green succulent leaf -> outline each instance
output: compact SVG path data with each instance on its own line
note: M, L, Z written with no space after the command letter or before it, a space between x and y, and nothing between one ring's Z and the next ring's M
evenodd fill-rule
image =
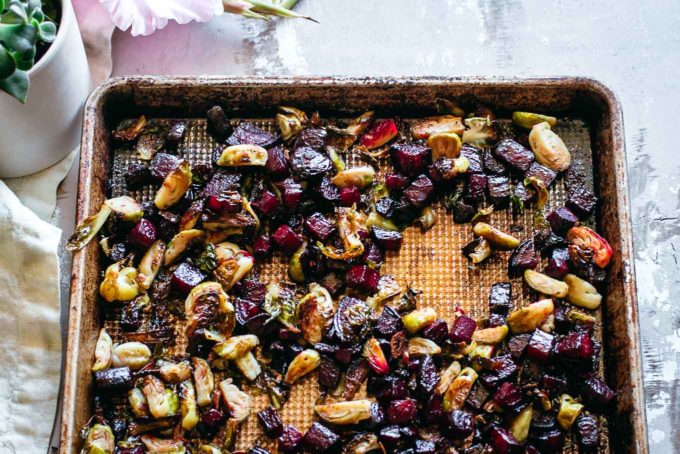
M16 69L16 64L10 53L0 43L0 79L8 78Z
M12 96L22 103L26 102L27 95L30 83L27 72L23 71L15 71L13 74L6 78L0 80L0 89Z
M24 24L28 22L28 16L26 12L25 5L18 0L10 0L7 6L7 11L2 14L0 22L7 24Z
M5 8L5 0L0 0L0 14Z
M17 52L12 53L18 70L27 71L32 68L35 62L36 50L34 47L27 52L21 54Z
M30 49L34 48L37 41L38 34L36 29L31 24L0 24L0 41L7 47L12 50L22 53L28 52Z
M56 24L52 22L42 22L38 29L38 34L40 39L44 42L48 43L52 43L56 38L57 30Z

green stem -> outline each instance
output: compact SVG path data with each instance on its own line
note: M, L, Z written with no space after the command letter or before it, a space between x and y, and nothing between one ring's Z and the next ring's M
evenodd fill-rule
M284 8L288 9L292 9L298 2L300 0L279 0L278 4Z

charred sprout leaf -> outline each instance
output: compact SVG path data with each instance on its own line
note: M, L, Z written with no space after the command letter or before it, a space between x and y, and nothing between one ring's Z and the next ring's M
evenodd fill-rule
M464 194L465 190L465 185L463 181L457 181L452 191L451 191L444 195L443 200L444 205L447 210L452 210L455 208L456 202L462 198Z
M121 122L117 128L112 134L114 139L121 141L127 141L127 142L135 140L141 133L144 129L147 124L147 119L143 114L139 119L135 120L128 120Z
M571 156L566 146L560 137L551 130L548 122L543 122L533 126L528 138L537 162L549 168L558 172L566 170L571 165Z
M138 268L137 279L139 287L145 291L150 288L164 260L164 256L166 249L165 243L161 240L158 240L152 244L140 261Z
M371 211L371 212L367 218L366 225L368 228L376 227L387 230L394 231L399 231L399 228L395 225L393 221L382 216L375 211Z
M294 383L302 377L308 374L317 368L320 364L320 354L314 350L308 349L299 353L290 364L284 378L284 383L290 385Z
M276 121L281 133L283 140L287 141L297 136L302 131L303 127L308 121L307 115L303 111L290 107L282 107L278 107L280 112L276 116Z
M420 337L414 337L409 339L408 344L408 352L409 356L421 356L425 355L434 356L441 354L442 350L436 343L428 339Z
M489 218L489 216L493 213L494 209L494 205L489 205L488 207L484 208L479 208L471 220L470 223L474 225L476 223L482 221L486 222Z
M354 400L321 405L316 405L313 410L321 420L331 424L341 425L356 424L371 417L371 406L372 402L369 400Z
M518 214L522 214L524 210L524 202L517 194L513 192L510 196L510 200L512 207L514 213ZM523 183L518 183L521 184Z
M101 424L95 424L90 428L88 429L86 438L80 454L113 454L115 447L115 439L112 430L109 426Z
M469 367L465 367L451 383L445 392L443 397L442 406L445 411L460 410L463 406L472 387L478 376L477 372L473 369Z
M345 152L347 150L356 142L357 136L353 134L346 129L342 129L332 126L326 127L327 135L326 143L328 144L327 150L331 149L333 150L337 149L341 152Z
M378 375L388 374L390 369L380 343L374 338L369 338L364 346L363 354L372 370Z
M496 139L491 120L487 117L473 117L465 120L465 124L468 128L463 132L462 141L480 147L487 147L493 145Z
M173 390L165 388L163 384L159 379L152 375L145 375L142 380L142 390L147 400L149 406L149 410L152 416L157 419L173 416L178 413L180 405L178 396Z
M285 326L289 328L294 328L297 323L297 304L294 293L290 288L276 284L268 284L263 306L263 310L273 318L277 319Z
M114 345L112 351L112 363L114 367L128 367L132 370L138 370L148 364L151 359L152 353L148 346L140 342L128 342L126 343Z
M341 171L332 178L332 183L341 188L353 186L363 189L369 186L373 183L375 176L375 170L370 166L364 166L360 167L356 167Z
M192 182L192 174L190 164L186 161L182 161L176 169L169 173L163 182L161 187L155 195L154 203L158 209L165 210L176 204L185 194Z
M91 369L92 373L110 368L112 364L112 340L105 328L101 328L95 348L95 362Z
M459 136L464 133L465 128L462 123L460 117L448 115L431 117L418 121L411 126L411 133L414 139L427 139L432 135L439 133L447 133L452 132L458 134Z
M400 285L396 281L392 275L382 275L379 280L378 285L378 292L366 299L366 304L372 311L377 312L381 309L384 302L401 293L402 290Z
M206 273L210 273L218 266L216 253L215 250L215 246L210 242L195 262L196 266L201 270Z
M182 429L188 431L193 429L198 424L199 418L197 410L196 394L194 384L189 380L188 380L181 383L179 387L180 391L181 411L182 420L181 423Z
M495 249L502 250L511 250L516 248L520 243L518 239L488 224L481 222L474 225L473 230L474 234L483 238L490 242Z
M252 352L248 352L245 354L235 359L235 363L241 372L248 380L253 381L260 375L262 371L260 365L255 357Z
M510 313L506 320L510 329L514 334L527 333L531 333L544 323L549 316L553 313L554 305L552 299L546 299L538 302L533 303L526 307L518 309Z
M146 449L146 452L151 453L178 454L184 454L187 452L183 442L181 440L163 439L150 435L142 435L141 440Z
M417 304L417 298L423 291L413 288L409 282L405 291L401 297L398 301L389 305L399 313L404 313L412 310L416 308Z
M602 300L602 296L593 285L573 274L569 274L563 279L568 287L568 292L565 298L568 302L578 306L593 310L598 308L600 305Z
M305 340L313 345L321 341L326 330L333 316L333 302L330 294L325 288L315 283L310 285L309 293L303 297L297 307L297 315L299 319L299 326Z
M576 226L569 229L567 233L567 239L569 242L569 253L571 260L577 263L582 261L587 262L591 261L596 264L599 268L606 268L609 264L613 254L612 249L607 240L606 240L590 228L583 226Z
M554 279L548 276L530 269L524 271L524 280L531 288L540 293L557 298L564 298L569 293L569 285L564 282Z
M456 102L442 98L437 98L435 101L435 105L436 109L439 113L446 114L450 114L454 115L458 117L465 117L465 112L463 108L459 106Z
M250 335L233 336L217 344L213 349L220 357L231 360L237 359L249 352L259 344L259 340L257 336L248 334Z
M268 159L268 154L266 149L260 146L256 145L240 144L242 145L232 145L223 150L221 155L217 161L218 166L240 167L245 166L265 166Z
M150 161L154 156L165 144L165 131L160 126L150 126L144 130L144 131L140 136L136 146L137 157L142 160Z
M545 215L546 208L549 200L549 193L548 189L543 181L535 177L531 177L524 180L524 185L532 185L538 195L537 206L533 221L534 230L550 229L550 223L546 220Z
M96 235L108 219L113 210L106 205L102 205L102 206L97 214L87 217L76 229L72 236L68 240L65 247L70 251L76 251L81 249L91 241Z
M546 122L552 127L556 126L557 120L555 117L539 114L528 112L519 111L515 111L512 115L512 120L514 124L518 126L526 129L530 129L534 126L541 123Z
M461 370L461 364L457 361L453 361L449 366L440 373L440 379L435 391L436 394L443 395L449 388L455 378L460 374Z
M191 338L194 332L200 329L204 329L209 328L223 338L229 337L234 329L235 323L235 310L228 297L219 283L215 282L204 282L194 287L190 292L185 302L186 331L187 337Z
M335 171L339 173L345 171L346 165L341 155L337 151L334 147L328 147L327 152L329 156L334 167Z
M307 250L307 242L305 241L291 256L289 261L288 268L288 275L293 281L297 283L301 283L305 282L306 278L304 272L301 259Z
M473 240L469 243L463 248L463 252L468 259L475 265L481 263L492 255L493 251L490 244L486 239L480 237Z
M525 442L528 437L533 413L533 408L531 404L523 409L520 413L512 418L510 426L510 431L516 440L521 443Z
M193 378L196 389L197 401L198 406L203 407L208 405L211 403L214 386L214 379L213 374L208 363L202 358L196 357L192 358L193 372Z
M143 215L142 207L134 198L127 196L122 196L110 199L104 201L104 205L109 207L116 218L120 219L127 222L134 222L140 219Z
M365 215L357 210L354 208L339 208L337 216L338 231L344 247L344 251L340 251L330 246L324 246L321 242L317 243L323 254L332 259L339 260L347 260L361 255L364 251L364 246L359 232L367 229L367 219Z
M238 282L250 272L254 265L254 259L250 254L244 251L240 251L232 258L220 261L218 266L214 271L215 279L228 291Z
M428 206L423 209L418 217L415 221L415 224L420 226L422 232L426 231L430 229L435 225L436 221L436 214L434 210L431 206Z
M202 230L194 229L188 229L180 232L172 238L168 245L164 255L164 263L166 266L170 265L180 258L184 254L194 245L202 241L205 235Z
M568 394L563 394L560 399L560 407L556 418L559 425L565 430L569 430L577 418L583 410L583 405Z
M373 123L375 116L375 111L368 111L352 120L346 129L349 133L355 136L359 136Z
M137 282L137 270L132 267L123 267L120 261L109 266L106 271L104 278L100 285L100 294L107 302L120 301L129 301L133 299L139 294L139 290Z
M382 445L380 444L376 435L372 433L359 433L346 443L343 448L343 454L364 454L382 449Z
M228 409L232 418L239 422L244 421L249 416L251 407L251 400L250 396L231 383L231 380L227 379L220 382L219 386L222 396L225 405Z

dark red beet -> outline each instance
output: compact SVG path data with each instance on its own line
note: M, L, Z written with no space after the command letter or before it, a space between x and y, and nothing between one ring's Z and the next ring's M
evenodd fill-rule
M240 281L237 286L239 293L241 297L257 304L261 304L264 300L266 292L266 286L262 283L256 278L247 278Z
M280 206L279 200L274 193L268 190L262 190L251 202L252 206L256 208L262 215L267 216L271 216L277 211Z
M484 170L487 173L501 175L506 175L509 173L507 168L504 164L494 157L489 149L483 151L482 155L482 159Z
M173 171L178 167L182 159L174 155L166 153L156 153L153 158L150 167L151 175L156 181L161 182Z
M132 388L133 384L132 374L129 367L125 366L126 367L112 368L101 371L94 372L94 380L96 389L101 392L123 392Z
M547 189L551 186L557 175L557 173L551 169L542 165L537 162L533 162L529 168L526 172L524 176L526 178L535 178L542 182Z
M384 306L383 310L375 325L374 330L375 335L382 338L386 339L390 338L404 327L400 316L391 306Z
M398 143L391 147L392 162L395 168L403 174L410 176L414 176L424 171L430 162L430 150L427 146L413 143Z
M407 200L405 196L403 196L395 202L395 206L393 212L392 220L398 223L405 224L410 224L417 217L419 213L419 209L415 207Z
M489 429L490 442L495 454L518 454L523 453L524 449L522 445L518 442L508 430L499 426L494 426Z
M522 401L523 396L519 388L514 384L510 382L503 382L494 395L493 400L500 406L507 410L515 409Z
M518 359L522 357L530 341L532 336L530 334L514 335L508 341L508 348L513 358Z
M540 330L536 330L533 335L527 347L527 356L540 364L544 364L549 361L554 341L554 337L552 335Z
M382 197L376 202L375 207L376 212L382 216L388 218L392 216L396 204L395 200L389 197Z
M467 144L463 144L461 151L461 156L467 158L469 162L468 172L473 174L478 173L483 173L482 157L481 155L482 151L478 148L474 146Z
M433 190L433 185L430 179L424 175L419 175L404 191L404 196L411 205L416 208L423 208L426 204Z
M490 314L489 319L489 327L495 327L507 324L506 321L506 316L501 314Z
M550 430L530 434L530 440L535 447L542 453L550 454L551 453L557 453L562 451L563 440L563 436L560 430L556 429L552 429Z
M482 201L486 192L488 180L487 176L483 174L471 174L468 180L468 184L466 189L465 198L466 201L476 203Z
M572 211L565 207L560 207L549 214L546 219L550 224L552 230L557 234L563 236L572 227L578 222L578 219Z
M368 363L365 358L356 358L350 363L345 376L345 390L342 397L346 400L352 400L355 395L359 390L367 378L370 370ZM337 356L341 351L340 349L336 354L336 360L340 361Z
M165 138L165 147L171 150L176 150L183 139L186 131L186 124L182 121L177 121L171 125Z
M453 218L455 223L460 224L464 224L470 222L476 213L476 210L474 206L466 202L462 199L457 200L453 208Z
M157 237L157 232L156 228L152 222L145 218L141 218L135 225L130 232L128 236L128 241L143 250L148 249Z
M131 163L126 171L125 176L126 188L129 190L137 190L152 182L151 170L143 164L139 163Z
M340 199L340 189L332 183L332 180L329 176L325 175L324 176L316 189L316 191L320 199L328 204L334 204L339 203Z
M544 272L549 276L559 280L563 279L569 272L569 254L567 248L554 248L552 251Z
M488 189L491 202L497 207L505 207L509 202L511 191L510 181L508 177L500 175L493 175L488 177Z
M582 395L586 401L588 403L598 410L606 410L606 409L615 396L614 391L602 380L596 377L592 377L585 380L581 388Z
M235 190L240 182L241 176L240 174L223 171L217 171L212 176L202 191L202 196L208 197L212 195L216 196L231 190Z
M481 409L488 399L490 394L486 387L480 382L476 382L470 391L466 400L466 404L479 411Z
M335 231L335 226L332 221L322 214L317 212L308 217L305 221L304 225L307 231L311 235L317 240L324 241Z
M467 343L471 341L473 332L474 332L477 326L475 320L467 316L464 315L456 317L456 318L451 328L449 335L450 340L455 343L463 342Z
M281 178L288 175L288 165L289 161L286 150L279 145L268 150L268 157L265 169L268 175L274 178Z
M492 284L489 296L489 307L491 313L500 314L507 314L511 306L511 284L508 282L500 282Z
M291 253L297 250L301 246L303 242L302 238L291 229L288 225L282 224L277 229L272 236L273 241L280 249L286 253Z
M283 434L283 425L276 409L272 407L269 407L257 413L258 422L264 433L270 438L275 438Z
M566 206L574 212L580 219L584 220L591 216L594 211L597 204L597 198L592 191L584 186L568 187L567 194Z
M360 202L361 198L361 192L358 187L354 186L345 187L340 190L340 201L343 206L351 206Z
M367 264L373 266L379 267L383 263L385 258L384 253L382 248L375 243L371 243L371 244L367 246L362 257L362 261Z
M435 454L438 452L437 445L434 441L430 440L424 440L420 439L415 441L414 454Z
M302 179L305 179L321 175L328 171L332 168L332 163L328 156L321 152L309 147L301 147L295 149L291 156L291 169L293 174Z
M307 128L300 132L296 140L294 147L296 149L303 147L309 147L313 149L323 149L326 143L327 133L326 129L320 128Z
M341 375L341 370L334 360L322 354L319 368L318 379L319 385L326 390L335 390Z
M340 437L327 427L315 421L304 436L301 443L306 450L315 453L320 453L328 451L329 449L339 441Z
M599 444L599 432L597 420L593 415L582 414L576 419L575 426L578 441L580 446L587 449L591 449L596 448Z
M287 453L291 453L296 452L302 440L303 436L298 430L298 429L291 425L286 425L283 429L282 433L278 439L278 449L283 452Z
M409 184L409 179L405 176L401 174L395 173L387 173L385 176L385 184L387 188L390 192L395 191L397 192L403 190Z
M455 410L447 414L448 431L452 437L457 440L463 440L473 433L475 426L474 420L471 414L466 411L460 410Z
M239 212L243 209L242 198L238 192L234 191L226 191L217 195L212 195L208 196L206 206L215 213L229 212L234 213Z
M214 136L216 140L221 141L219 142L225 141L232 131L232 127L223 109L219 106L214 106L207 111L207 126L208 132Z
M272 242L271 238L267 235L260 235L254 240L253 247L253 252L256 257L261 258L265 258L271 253Z
M437 367L432 357L428 355L426 355L421 358L417 373L417 379L418 391L424 396L430 395L434 390L438 384L440 379Z
M534 248L533 241L530 239L522 242L513 252L509 260L509 274L512 278L523 274L526 269L534 269L538 266L539 258Z
M346 272L346 286L353 288L369 293L375 293L377 290L380 276L377 271L364 265L354 265Z
M385 424L386 418L384 411L382 407L379 403L375 402L371 404L370 411L370 418L366 420L362 421L361 426L371 431L375 431L381 427Z
M561 247L566 245L566 239L553 233L551 228L546 228L542 229L534 230L533 240L535 249L545 255L556 247Z
M568 359L590 359L594 352L593 343L588 333L579 331L577 332L573 332L559 338L558 339L555 345L555 353L559 358Z
M331 272L322 277L319 283L328 290L331 296L337 296L343 288L344 283L335 273Z
M416 400L408 398L410 399L393 400L389 405L387 411L387 418L390 423L403 425L412 422L415 418L417 414L417 404Z
M234 129L232 135L227 140L227 145L235 145L244 144L255 145L267 148L274 144L277 140L277 137L261 129L249 122L241 121Z
M494 372L501 381L505 381L516 375L518 371L518 367L513 360L511 354L507 354L503 355L497 356L490 360L490 364L489 366L490 370Z
M173 287L178 291L182 293L189 293L191 289L202 282L207 276L197 268L184 261L177 267L173 273L171 282Z
M433 392L431 395L427 397L424 403L422 414L423 422L428 425L438 424L444 419L445 415L442 405L442 396Z
M514 140L510 139L505 139L498 143L493 149L494 155L502 161L519 171L526 172L534 161L534 156L533 152Z
M286 211L291 212L295 210L299 204L303 193L302 185L291 178L287 178L280 183L278 183L278 187L281 193L281 198Z
M211 428L216 428L224 422L225 416L223 412L215 408L208 408L201 413L200 422L205 425Z
M386 404L394 400L402 400L409 397L409 392L406 380L400 376L392 375L384 377L384 379L374 392L376 398L380 401Z
M447 340L449 331L447 322L443 320L438 318L424 328L422 332L422 336L442 346Z
M551 397L556 397L560 395L566 391L567 387L567 382L564 378L549 374L544 374L541 378L540 384L540 388L547 392Z
M377 227L372 227L372 235L375 242L377 244L381 247L386 250L399 250L401 246L403 238L402 234L400 232L391 230L384 229Z

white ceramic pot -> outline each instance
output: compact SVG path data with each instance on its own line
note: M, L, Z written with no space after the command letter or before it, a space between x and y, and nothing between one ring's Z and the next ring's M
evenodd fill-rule
M0 90L0 178L23 176L42 170L58 162L77 146L80 138L82 115L84 103L91 89L89 70L83 45L71 0L62 0L62 15L56 39L43 56L29 72L30 87L26 104L22 104Z

